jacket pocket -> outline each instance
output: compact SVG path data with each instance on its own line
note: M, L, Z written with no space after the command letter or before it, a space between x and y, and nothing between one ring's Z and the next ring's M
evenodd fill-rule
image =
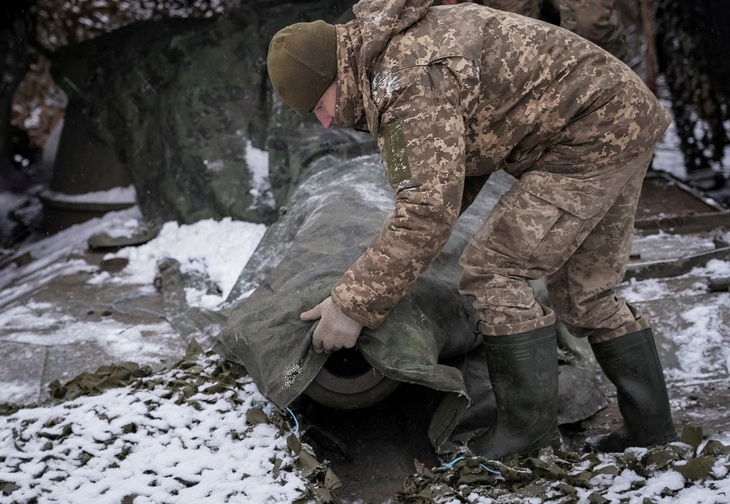
M525 172L532 168L545 151L545 149L539 146L528 148L517 145L508 154L503 161L501 168L514 177L519 177Z
M499 201L501 215L494 224L489 240L488 247L503 256L509 258L522 267L535 267L539 265L549 268L561 261L568 244L572 241L570 237L576 235L580 227L580 221L548 201L526 191L510 190ZM563 239L557 239L559 235Z
M562 209L582 219L587 219L593 216L607 204L611 194L615 192L616 182L612 180L601 180L597 177L586 179L541 171L533 171L523 175L517 183L521 189L541 198Z

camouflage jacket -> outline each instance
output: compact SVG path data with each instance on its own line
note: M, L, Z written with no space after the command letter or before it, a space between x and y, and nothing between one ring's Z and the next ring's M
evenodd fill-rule
M368 249L344 274L332 291L333 299L346 315L369 327L376 327L441 251L461 211L492 172L502 168L517 177L529 170L551 170L564 174L656 141L668 126L669 116L633 71L611 55L566 30L528 18L474 4L431 7L431 0L362 0L353 7L355 19L338 27L338 95L335 116L336 124L349 127L367 126L378 138L383 164L396 195L395 209L380 234L373 239Z

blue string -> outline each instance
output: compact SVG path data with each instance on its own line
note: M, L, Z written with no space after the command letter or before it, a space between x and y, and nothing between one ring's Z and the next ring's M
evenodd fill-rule
M295 415L289 407L286 407L286 409L292 417L295 423L295 436L299 438L299 423Z
M458 462L465 459L463 458L465 457L458 457L452 461L447 463L442 464L444 468L451 469ZM485 470L493 474L497 475L501 475L501 472L490 468L480 463L479 466Z
M490 468L484 465L485 464L480 464L480 467L493 474L502 476L501 475L501 472Z
M443 466L444 467L448 469L450 469L458 462L465 459L463 458L465 457L459 457L448 463L444 463Z

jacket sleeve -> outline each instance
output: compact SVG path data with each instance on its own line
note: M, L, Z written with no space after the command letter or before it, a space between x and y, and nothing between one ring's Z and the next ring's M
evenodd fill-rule
M333 300L347 316L371 328L377 327L444 247L460 214L464 184L464 119L460 111L458 83L446 68L436 65L410 67L389 78L387 93L377 96L381 117L378 141L383 163L390 183L396 191L395 209L369 247L344 274L332 291Z

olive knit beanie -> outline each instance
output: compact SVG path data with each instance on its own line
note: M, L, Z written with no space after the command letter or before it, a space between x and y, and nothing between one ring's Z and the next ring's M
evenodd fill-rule
M301 114L311 112L318 101L335 78L337 70L336 57L336 31L335 26L319 20L313 22L297 23L284 28L275 34L271 41L267 58L267 69L274 89L285 103Z

